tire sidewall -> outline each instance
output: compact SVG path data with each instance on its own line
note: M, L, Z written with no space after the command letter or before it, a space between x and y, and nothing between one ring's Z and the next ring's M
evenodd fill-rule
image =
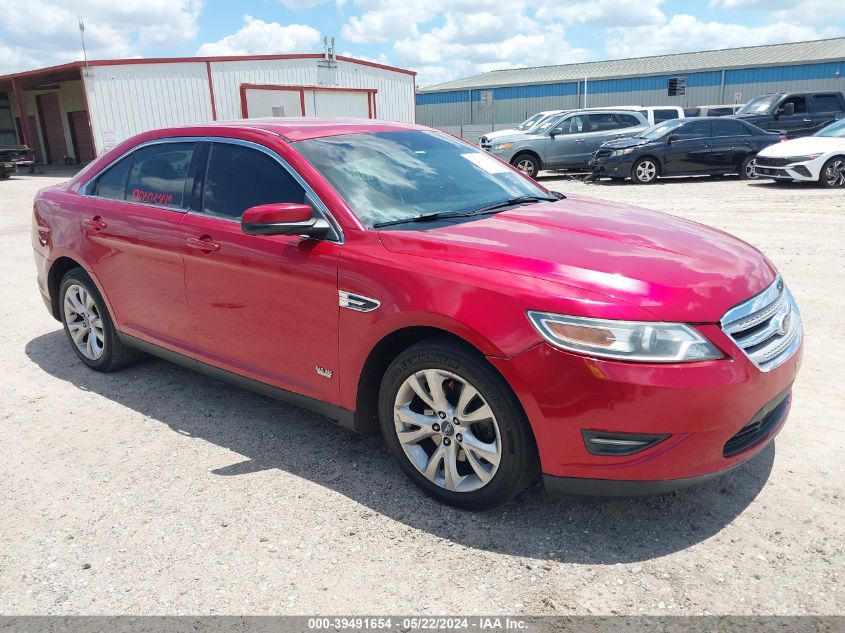
M416 345L398 356L385 373L379 396L379 416L382 433L389 450L407 476L430 496L444 503L466 509L486 509L507 501L523 489L536 473L536 460L531 459L532 451L536 452L531 440L526 439L524 425L528 424L520 408L514 404L512 396L501 378L496 379L495 371L462 350L452 349L444 345ZM500 433L501 451L501 462L492 480L479 490L461 493L447 490L433 483L417 470L407 457L397 436L394 421L394 406L396 395L403 382L412 374L423 369L439 369L456 374L473 386L490 406L494 412Z
M89 275L81 267L67 272L62 279L59 289L58 301L61 320L65 334L74 352L81 361L91 368L100 371L104 370L111 365L113 355L116 348L116 342L117 335L110 316L102 297ZM103 323L104 341L104 350L100 357L95 360L89 359L79 351L70 334L64 310L65 295L68 287L73 284L82 286L91 296Z

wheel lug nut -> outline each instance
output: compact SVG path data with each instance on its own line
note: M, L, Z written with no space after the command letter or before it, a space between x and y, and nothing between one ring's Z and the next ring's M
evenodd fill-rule
M438 416L442 419L445 419L446 417L446 413L442 411L438 412Z
M448 446L452 443L451 442L450 438L446 437L443 440L444 445Z
M458 418L456 417L454 418L453 419L453 424L457 426L458 425L460 425L460 422Z
M432 426L432 428L435 432L439 432L440 430L440 426L438 423L434 423Z
M462 442L462 434L458 433L457 435L456 433L456 439L458 442Z

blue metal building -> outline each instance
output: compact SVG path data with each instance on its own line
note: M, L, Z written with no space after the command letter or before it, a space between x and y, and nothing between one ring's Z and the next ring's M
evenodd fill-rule
M761 94L786 91L825 90L845 90L845 37L823 40L658 56L494 71L429 87L418 89L416 97L416 120L420 124L460 131L461 126L485 130L509 127L542 110L623 105L676 105L682 107L743 102ZM670 95L669 83L672 78L685 80L684 94Z

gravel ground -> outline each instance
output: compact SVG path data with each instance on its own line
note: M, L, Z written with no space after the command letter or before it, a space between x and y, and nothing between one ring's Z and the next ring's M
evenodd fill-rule
M586 184L552 176L543 179L552 188L651 207L725 229L761 247L784 273L804 313L808 344L790 421L775 443L745 466L701 488L644 499L600 500L548 497L536 486L502 509L474 515L441 506L420 495L389 458L379 439L356 437L312 414L232 387L153 358L111 376L94 373L78 362L39 299L29 243L31 200L36 189L61 180L51 174L0 181L0 261L6 285L0 305L0 362L4 368L0 398L0 614L292 614L325 613L524 614L845 614L843 587L843 451L845 436L841 367L845 354L843 280L845 273L845 192L722 179L676 180L649 186Z

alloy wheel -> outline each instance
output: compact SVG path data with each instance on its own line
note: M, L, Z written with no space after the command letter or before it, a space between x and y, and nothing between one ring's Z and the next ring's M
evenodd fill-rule
M530 176L534 176L534 165L532 161L527 159L522 159L517 162L516 167L521 171L525 173Z
M91 360L97 360L103 355L105 338L103 322L92 296L85 288L77 284L72 284L66 288L63 305L64 316L72 341L83 356Z
M636 172L638 179L642 182L650 182L657 176L657 167L651 160L643 160L638 163L636 167Z
M394 422L396 435L405 454L416 469L432 483L449 491L470 492L480 489L492 480L498 469L502 455L501 435L493 410L477 390L465 379L451 372L438 369L426 369L415 372L402 383L394 400Z
M840 187L845 186L845 160L838 159L829 163L826 168L823 176L828 186L833 187Z
M758 177L755 170L756 168L756 160L751 160L746 163L745 168L745 174L748 179L757 179Z

